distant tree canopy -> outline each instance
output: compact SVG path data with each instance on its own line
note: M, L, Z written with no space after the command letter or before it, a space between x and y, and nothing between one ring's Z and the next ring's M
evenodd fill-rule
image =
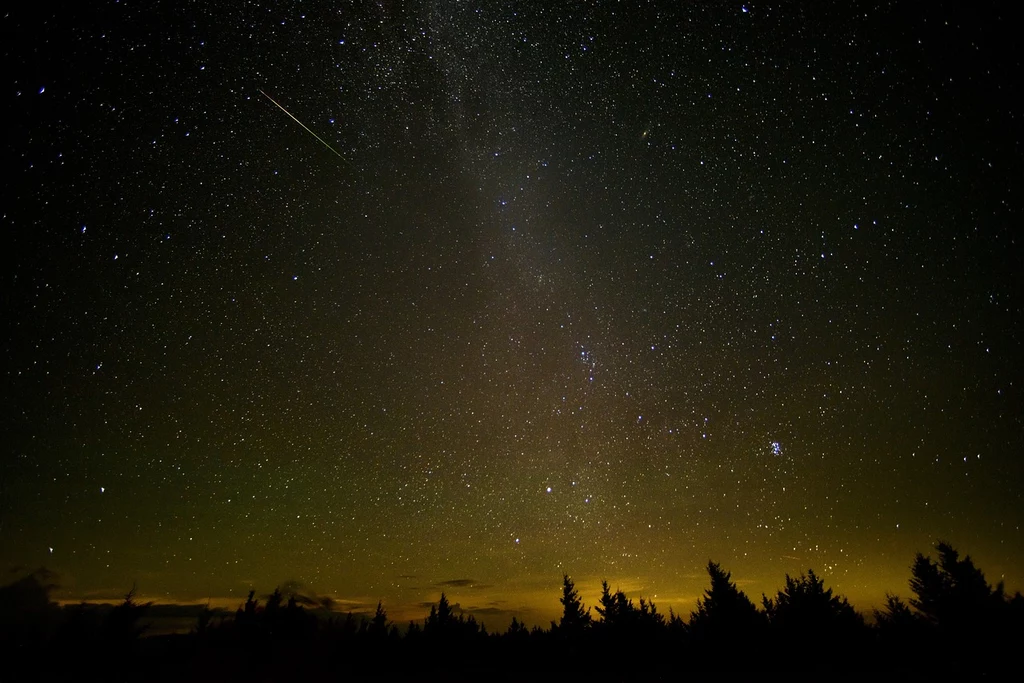
M411 621L404 636L389 619L383 601L364 615L336 615L319 602L274 590L261 601L252 590L232 618L202 608L190 636L143 638L149 605L136 602L134 587L120 604L62 608L48 599L52 585L46 573L37 572L0 589L0 656L13 660L31 652L44 662L48 652L68 652L66 669L56 669L55 679L103 678L105 663L116 660L125 671L147 660L150 666L177 667L182 679L201 677L217 680L288 678L301 666L325 680L338 678L338 669L360 657L388 657L387 664L411 679L423 667L444 678L460 663L471 662L477 671L528 677L537 671L632 678L631 660L614 654L641 648L648 656L646 665L660 677L676 675L679 662L708 671L742 669L753 676L765 668L829 672L849 667L865 672L885 669L917 678L924 670L932 673L994 671L992 652L1010 652L1024 640L1024 596L1007 599L1002 585L991 587L969 557L962 557L947 543L939 542L936 562L918 552L911 567L909 603L890 593L870 628L844 597L835 594L813 570L796 577L786 576L784 586L772 596L763 595L760 610L718 562L707 562L709 582L687 621L672 611L668 620L644 596L632 599L603 580L594 618L568 573L561 578L561 618L548 629L526 626L517 615L505 631L490 636L484 626L443 593L424 619ZM83 661L94 667L81 676Z

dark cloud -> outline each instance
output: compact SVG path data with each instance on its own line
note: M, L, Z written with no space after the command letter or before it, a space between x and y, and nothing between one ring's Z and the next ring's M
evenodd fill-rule
M319 607L323 605L321 597L313 597L297 593L296 592L293 596L298 604L305 606ZM333 605L333 600L328 597L327 600Z
M500 615L509 614L509 610L496 607L472 607L468 608L464 608L462 611L468 614L489 616L492 615Z
M290 598L294 597L297 603L305 607L320 608L330 612L339 611L357 613L361 611L374 608L373 606L349 601L341 601L329 595L320 595L297 579L290 579L279 584L278 589L284 595Z
M146 611L146 617L150 619L161 618L197 618L204 610L208 609L208 604L184 604L170 603L168 604L152 604ZM234 611L223 608L209 608L215 617L226 617L234 615Z

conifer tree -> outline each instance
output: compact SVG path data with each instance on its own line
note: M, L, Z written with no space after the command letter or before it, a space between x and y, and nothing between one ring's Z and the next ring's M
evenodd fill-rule
M454 616L451 606L446 595L442 591L438 604L431 607L430 613L425 623L424 632L432 634L450 634L457 629L458 620Z
M786 574L786 585L773 600L763 596L763 603L768 620L772 627L780 632L807 636L819 639L842 632L850 632L863 626L863 620L844 597L834 595L831 588L825 589L823 581L816 576L812 568L796 579Z
M559 629L565 634L577 635L590 626L591 618L589 609L584 609L584 606L571 578L564 573L562 595L560 602L563 606L563 614L558 625Z
M388 623L386 610L383 608L382 601L378 601L374 616L371 621L369 627L370 634L379 637L386 636Z
M731 581L731 573L723 570L719 564L709 561L707 569L712 584L698 600L696 612L691 613L690 627L692 632L700 638L718 638L722 637L743 638L750 637L755 629L759 627L763 619L752 601Z
M992 612L1006 604L1002 586L994 589L988 584L982 571L976 567L969 555L960 560L958 552L948 543L940 541L935 547L940 557L937 563L919 553L915 557L910 585L915 597L910 600L911 605L930 623L948 628L976 623L992 616Z
M523 623L518 620L514 615L508 629L506 632L506 636L515 639L521 639L529 636L529 631Z

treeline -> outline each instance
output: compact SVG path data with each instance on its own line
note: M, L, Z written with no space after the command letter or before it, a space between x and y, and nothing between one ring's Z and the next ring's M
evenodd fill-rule
M709 585L689 616L660 612L653 602L641 597L636 602L604 581L597 605L585 606L570 576L564 575L561 594L562 616L547 628L528 628L514 617L506 629L491 633L471 615L457 612L444 593L425 619L402 625L391 622L381 602L372 617L337 615L325 619L276 589L262 605L253 592L232 617L204 609L189 634L142 638L148 605L138 603L131 591L121 604L100 614L85 607L61 611L38 591L50 588L37 581L35 592L17 584L0 589L2 657L23 679L184 680L344 680L363 677L368 671L383 679L458 680L561 680L576 676L602 680L680 680L696 672L734 671L754 675L801 671L813 676L911 679L959 674L998 673L1017 666L1017 650L1024 639L1024 597L1006 595L1002 585L990 586L981 570L946 543L938 543L936 560L918 553L911 568L909 600L888 594L884 607L866 619L811 570L797 577L789 576L774 596L762 596L759 606L738 588L728 571L715 562L708 562Z

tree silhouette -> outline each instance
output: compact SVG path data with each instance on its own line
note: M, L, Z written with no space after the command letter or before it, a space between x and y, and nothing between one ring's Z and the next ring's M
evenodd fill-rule
M594 607L601 617L601 624L603 628L608 629L624 628L630 620L631 612L636 609L631 602L622 591L611 592L607 580L602 580L602 593L598 605Z
M208 601L199 614L197 618L197 622L194 633L200 637L206 637L210 631L210 626L214 613Z
M370 622L368 630L370 634L375 637L382 638L387 634L388 628L387 611L383 608L382 601L378 601L374 616Z
M875 620L880 629L904 629L911 628L917 623L917 619L910 607L897 596L886 593L886 605L882 610L874 609Z
M438 623L443 624L449 623L452 619L452 611L448 600L445 593L442 592L438 603L437 616Z
M237 626L241 627L255 624L258 605L258 599L255 598L255 590L250 590L247 597L246 601L243 606L240 606L236 612L236 617L235 622Z
M710 588L705 591L704 596L698 599L696 611L691 613L690 632L701 642L718 644L757 637L764 626L764 615L758 611L754 604L731 580L731 573L723 570L719 564L709 561L707 569L711 582Z
M422 627L414 620L410 620L409 624L406 631L406 639L410 641L418 640L422 634Z
M135 601L136 588L133 584L132 589L126 594L123 602L114 608L108 613L103 625L103 637L107 644L114 648L131 648L149 625L139 623L140 619L151 606L151 602L140 604Z
M595 608L601 618L602 622L606 624L614 619L615 609L616 605L615 598L611 593L607 580L602 580L602 593L597 606Z
M0 587L0 643L22 647L35 643L49 637L56 625L60 615L57 605L50 600L50 593L57 587L53 580L53 574L45 568L40 568L6 586Z
M930 640L941 651L950 668L975 669L989 661L988 652L1015 648L1024 636L1024 613L1018 608L1021 604L1020 597L1008 601L1001 583L994 588L988 584L982 571L976 567L969 555L961 559L958 552L948 542L940 541L934 546L938 554L937 563L918 552L911 568L910 586L915 597L910 599L922 622L932 632Z
M465 620L461 623L455 616L446 594L442 592L438 604L432 607L424 625L424 634L434 637L451 637L461 631L460 626L465 626Z
M669 613L669 617L666 625L668 633L674 640L680 640L687 635L688 631L687 625L680 615L676 613L670 608Z
M47 662L48 653L60 652L65 663L51 666L53 678L110 679L128 671L158 672L161 680L217 680L336 679L345 663L361 657L369 661L385 661L396 678L446 678L454 661L472 678L529 678L540 670L554 680L572 676L630 680L637 678L636 661L611 654L641 648L647 654L642 675L655 680L676 676L679 659L672 653L689 652L688 666L711 671L746 669L753 666L848 673L858 668L884 672L895 679L998 671L996 653L1013 651L1024 639L1024 598L1019 593L1008 600L1002 586L991 587L969 557L962 558L949 544L939 543L937 562L918 554L912 568L913 599L907 603L891 593L875 614L876 629L867 630L860 615L812 571L795 578L786 575L784 587L771 598L763 596L763 612L732 582L731 574L714 561L707 564L710 585L698 600L688 624L671 609L667 620L648 599L631 600L622 590L611 591L605 580L593 620L570 576L563 574L560 620L547 631L537 625L530 630L516 616L502 636L489 637L483 625L442 594L425 621L411 623L404 637L389 619L381 600L371 617L338 616L326 610L308 611L302 605L322 603L277 589L261 604L253 590L231 619L214 624L209 604L200 614L192 637L154 635L141 640L147 606L136 602L134 586L119 606L86 605L63 609L47 599L48 586L37 575L0 588L0 660ZM40 610L57 619L54 629L26 638L24 615Z
M940 541L936 546L939 556L937 563L919 553L915 556L910 587L916 597L910 600L912 606L920 612L927 621L941 628L948 629L975 627L982 621L994 616L993 612L1005 603L1002 586L994 590L987 582L982 571L975 567L970 557L966 556L961 560L957 551L948 543Z
M637 627L640 631L648 634L652 634L663 629L666 624L664 615L658 612L655 602L639 597L639 608L635 614Z
M563 607L563 614L557 626L564 635L577 636L591 625L590 610L585 608L571 578L567 574L563 574L562 596L559 600Z
M275 587L274 591L267 599L265 607L265 611L268 613L274 613L280 608L283 602L283 596L279 587Z
M526 639L529 635L529 631L523 623L513 616L505 635L510 639L519 640Z
M607 581L602 581L602 592L598 605L594 607L602 618L597 627L607 634L616 634L620 637L648 637L663 634L666 624L664 615L659 613L654 603L641 597L638 608L621 590L614 593L610 591Z
M926 623L904 602L897 596L887 593L884 609L873 610L879 645L879 656L886 660L885 669L905 669L909 675L916 675L921 672L909 670L906 656L907 652L921 653L926 650Z
M799 653L799 657L792 662L793 666L821 666L836 655L832 652L837 646L847 648L851 653L860 649L865 633L863 619L848 602L846 598L834 595L831 588L825 589L823 581L817 577L813 570L795 579L787 575L785 588L779 591L774 600L764 596L763 603L768 622L778 643L799 642L803 645Z

